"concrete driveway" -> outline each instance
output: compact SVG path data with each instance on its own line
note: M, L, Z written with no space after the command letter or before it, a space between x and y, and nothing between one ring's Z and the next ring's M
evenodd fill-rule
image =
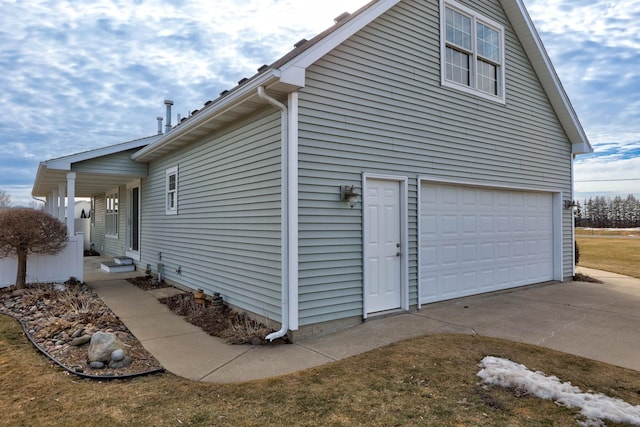
M469 332L537 345L602 361L619 366L640 370L640 280L605 272L580 268L580 272L606 282L602 284L575 282L537 286L486 296L478 296L451 302L423 307L419 315L465 328Z

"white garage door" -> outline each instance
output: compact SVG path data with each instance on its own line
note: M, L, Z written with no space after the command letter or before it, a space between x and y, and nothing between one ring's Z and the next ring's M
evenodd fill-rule
M547 281L553 280L553 202L551 193L515 191L430 183L422 182L419 211L420 219L420 261L419 274L421 303L427 303Z

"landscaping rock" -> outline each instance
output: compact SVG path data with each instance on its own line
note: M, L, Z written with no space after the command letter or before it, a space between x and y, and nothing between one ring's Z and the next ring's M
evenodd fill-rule
M126 355L124 351L125 350L119 349L115 350L111 353L111 361L118 362L124 359Z
M108 365L110 369L118 369L123 368L130 365L132 363L132 359L130 357L126 356L121 360L119 361L113 361L115 360L110 361Z
M69 345L74 346L79 346L83 345L87 343L91 340L91 335L84 335L73 339L69 344Z
M107 362L111 360L111 353L115 350L124 348L124 344L113 334L98 331L92 335L88 352L89 361L96 361Z
M94 369L103 369L105 365L103 362L99 361L93 361L90 363L90 367Z

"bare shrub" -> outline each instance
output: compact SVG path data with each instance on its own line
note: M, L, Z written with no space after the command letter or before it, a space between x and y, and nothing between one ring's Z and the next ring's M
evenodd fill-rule
M25 288L27 271L27 258L29 254L46 254L53 255L63 250L67 243L67 228L62 222L45 212L26 208L0 210L0 257L17 256L18 264L16 279L16 288L21 289Z

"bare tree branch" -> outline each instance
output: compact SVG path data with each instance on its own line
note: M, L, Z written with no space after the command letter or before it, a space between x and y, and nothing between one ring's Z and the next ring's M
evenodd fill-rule
M29 254L55 254L65 249L68 239L66 226L56 218L42 211L24 208L0 210L0 257L17 256L18 260L18 269L16 281L16 286L21 289L26 283L26 272L27 258Z

